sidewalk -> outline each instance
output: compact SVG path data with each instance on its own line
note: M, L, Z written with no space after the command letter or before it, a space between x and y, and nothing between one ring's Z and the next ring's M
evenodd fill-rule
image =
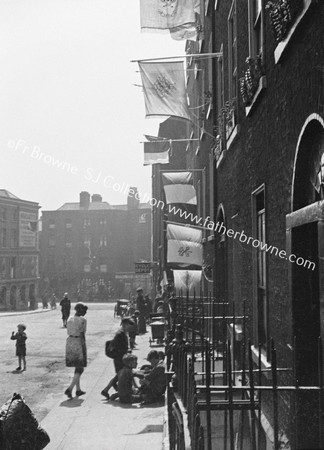
M41 425L49 434L51 441L45 450L128 450L142 450L146 449L157 450L162 449L162 442L164 407L162 403L151 405L142 406L138 404L130 405L123 405L118 401L107 401L100 393L114 374L113 360L106 357L103 351L85 370L82 376L82 389L86 391L86 395L79 398L67 399L63 392L61 402L46 416ZM149 332L136 338L137 346L133 353L138 357L138 367L146 363L144 359L150 349L149 344L150 328ZM66 386L61 386L63 391ZM163 347L155 347L159 350Z
M51 308L47 308L43 309L42 304L43 303L38 303L38 309L32 310L25 310L5 311L0 311L0 317L12 316L29 314L42 313L46 312L51 311Z

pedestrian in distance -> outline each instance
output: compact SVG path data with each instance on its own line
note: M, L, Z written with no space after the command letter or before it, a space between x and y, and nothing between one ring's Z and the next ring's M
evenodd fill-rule
M22 370L25 371L26 369L26 346L27 334L25 333L26 327L24 324L21 323L17 325L18 333L13 331L10 339L12 340L16 340L16 355L18 358L18 367L15 369L18 371Z
M143 295L143 289L140 287L136 289L137 294L136 303L136 308L139 312L138 323L138 330L139 334L145 334L146 332L146 320L147 308L145 299Z
M134 381L134 376L136 376L133 370L137 368L137 356L131 354L127 354L122 357L123 366L116 375L112 378L107 386L101 392L102 395L108 399L115 400L119 398L120 402L125 404L133 403L137 403L141 402L142 398L138 393L137 387ZM118 392L109 396L109 391L113 386Z
M60 303L62 315L63 327L67 328L66 327L67 325L67 321L70 315L71 305L71 303L68 297L68 293L65 293L63 298Z
M80 383L80 379L85 367L87 366L87 354L85 334L87 326L87 322L84 316L89 308L84 304L80 302L75 305L75 315L71 317L67 320L67 329L68 337L66 343L66 367L75 367L74 375L71 383L64 393L70 398L72 398L72 392L74 387L76 387L76 396L80 396L85 394L85 392L81 390Z
M162 293L160 292L158 292L154 300L153 311L154 313L157 312L158 302L162 300Z
M48 303L46 294L44 294L42 298L42 303L43 309L44 309L48 308Z
M153 303L148 293L144 297L146 304L146 320L149 321L150 319L150 315L153 311Z
M121 325L119 330L117 331L112 340L111 345L113 349L114 355L113 360L116 374L122 369L124 365L122 360L124 355L128 352L129 348L128 335L129 329L134 325L134 321L131 318L125 317L121 321Z
M57 308L56 303L57 303L57 299L55 293L53 293L50 299L50 303L51 309L55 309Z

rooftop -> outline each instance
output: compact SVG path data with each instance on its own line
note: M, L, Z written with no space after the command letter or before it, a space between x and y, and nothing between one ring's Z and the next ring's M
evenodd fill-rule
M19 198L7 190L5 189L0 189L0 197L10 198L13 199L18 199L19 201Z
M114 209L109 203L105 202L90 202L88 207L80 206L80 202L75 202L73 203L64 203L59 209L58 207L58 211L69 210L75 210L73 211L81 210L79 211L86 210L109 210Z

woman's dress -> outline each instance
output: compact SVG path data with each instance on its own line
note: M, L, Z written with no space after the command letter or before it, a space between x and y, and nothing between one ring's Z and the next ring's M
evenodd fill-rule
M83 316L73 316L68 319L67 324L67 329L68 337L66 343L66 367L87 367L87 353L85 339L86 326L87 322Z

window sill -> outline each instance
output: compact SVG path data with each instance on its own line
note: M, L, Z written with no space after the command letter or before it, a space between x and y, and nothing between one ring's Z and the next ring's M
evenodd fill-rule
M261 368L262 370L271 368L271 364L267 359L264 351L262 349L261 351ZM253 346L251 347L252 355L252 359L254 363L258 366L259 364L259 348ZM263 372L264 376L268 379L271 379L271 373L270 371L268 372Z
M227 149L228 151L233 142L240 130L240 126L238 125L236 125L229 137L226 144L227 145Z
M257 90L253 98L251 105L245 107L245 112L247 117L248 116L253 108L258 99L258 98L263 90L264 89L265 89L267 85L266 80L266 76L262 76L259 81L259 85Z
M296 30L299 24L302 20L311 5L316 0L305 0L305 3L303 11L301 13L296 19L293 25L285 39L278 44L275 50L274 54L275 64L278 64L284 52Z

